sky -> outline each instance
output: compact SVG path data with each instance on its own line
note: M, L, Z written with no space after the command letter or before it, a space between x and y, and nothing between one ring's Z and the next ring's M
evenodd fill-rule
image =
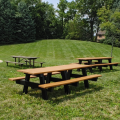
M54 5L54 8L57 8L57 3L59 3L59 0L42 0L42 2L47 2ZM68 0L66 1L71 2L73 0Z

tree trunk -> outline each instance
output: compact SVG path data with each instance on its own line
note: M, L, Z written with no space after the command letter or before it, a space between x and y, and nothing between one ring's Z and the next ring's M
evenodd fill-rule
M93 21L90 21L91 33L91 41L93 41Z
M97 33L96 33L95 42L97 42L97 36L98 30L99 32L99 23L97 26L97 31L96 31Z

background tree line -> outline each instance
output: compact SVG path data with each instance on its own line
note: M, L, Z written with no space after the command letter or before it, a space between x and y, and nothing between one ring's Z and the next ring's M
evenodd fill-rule
M106 32L107 39L100 41L108 44L112 44L112 40L114 39L113 45L118 46L120 46L120 40L119 36L120 26L119 22L120 20L120 4L119 0L77 0L70 2L66 0L60 0L58 4L57 9L54 8L52 4L50 4L47 2L41 2L41 0L0 0L0 44L18 43L31 42L36 40L45 39L57 39L55 38L64 39L72 39L81 40L96 41L96 38L95 33L96 33L100 30L105 30Z

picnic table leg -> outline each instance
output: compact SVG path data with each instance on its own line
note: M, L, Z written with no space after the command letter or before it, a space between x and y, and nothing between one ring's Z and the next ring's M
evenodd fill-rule
M113 68L111 64L110 66L110 70L113 70ZM108 62L111 63L111 59L108 59Z
M69 80L71 78L72 70L68 70L67 77Z
M68 79L67 76L67 71L61 71L61 75L63 80L67 80ZM64 89L66 94L69 94L70 92L69 85L64 85Z
M82 64L82 60L79 60L79 64ZM80 69L77 69L77 71L80 71Z
M48 73L46 79L46 83L50 83L51 79L51 73ZM52 88L48 88L48 91L52 91Z
M33 60L33 69L34 67L34 58Z
M16 62L16 59L15 57L15 61ZM15 65L17 64L15 63Z
M21 63L20 62L20 58L18 58L18 63ZM19 64L19 65L20 65L21 64Z
M31 67L31 59L29 59L29 67Z
M28 87L29 86L25 85L24 84L23 93L27 94L28 92ZM30 74L26 74L25 81L28 82L29 82L30 76Z
M88 60L88 65L91 65L92 64L92 60ZM92 67L89 68L89 69L91 73L93 72L92 69Z
M88 80L84 80L84 84L85 88L89 88L89 85ZM86 68L83 68L82 71L83 76L87 76Z
M98 62L100 65L102 63L102 59L99 59ZM101 72L102 70L102 66L100 66L98 67Z
M42 89L42 98L45 100L49 99L48 98L47 94L47 90L46 89ZM39 75L40 83L41 84L45 84L45 82L44 75L42 74Z

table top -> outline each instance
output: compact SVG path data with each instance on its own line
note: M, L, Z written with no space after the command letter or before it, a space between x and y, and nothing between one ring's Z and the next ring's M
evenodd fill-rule
M40 57L36 57L24 56L11 56L14 58L23 58L32 59L36 59Z
M27 74L35 75L39 74L48 73L59 71L59 72L62 71L70 70L74 69L78 69L91 67L94 65L88 65L74 64L67 64L69 65L64 65L54 66L41 68L37 68L27 69L18 70L16 71L21 72Z
M82 60L93 60L106 59L112 59L114 57L88 57L84 58L77 58L75 59Z

